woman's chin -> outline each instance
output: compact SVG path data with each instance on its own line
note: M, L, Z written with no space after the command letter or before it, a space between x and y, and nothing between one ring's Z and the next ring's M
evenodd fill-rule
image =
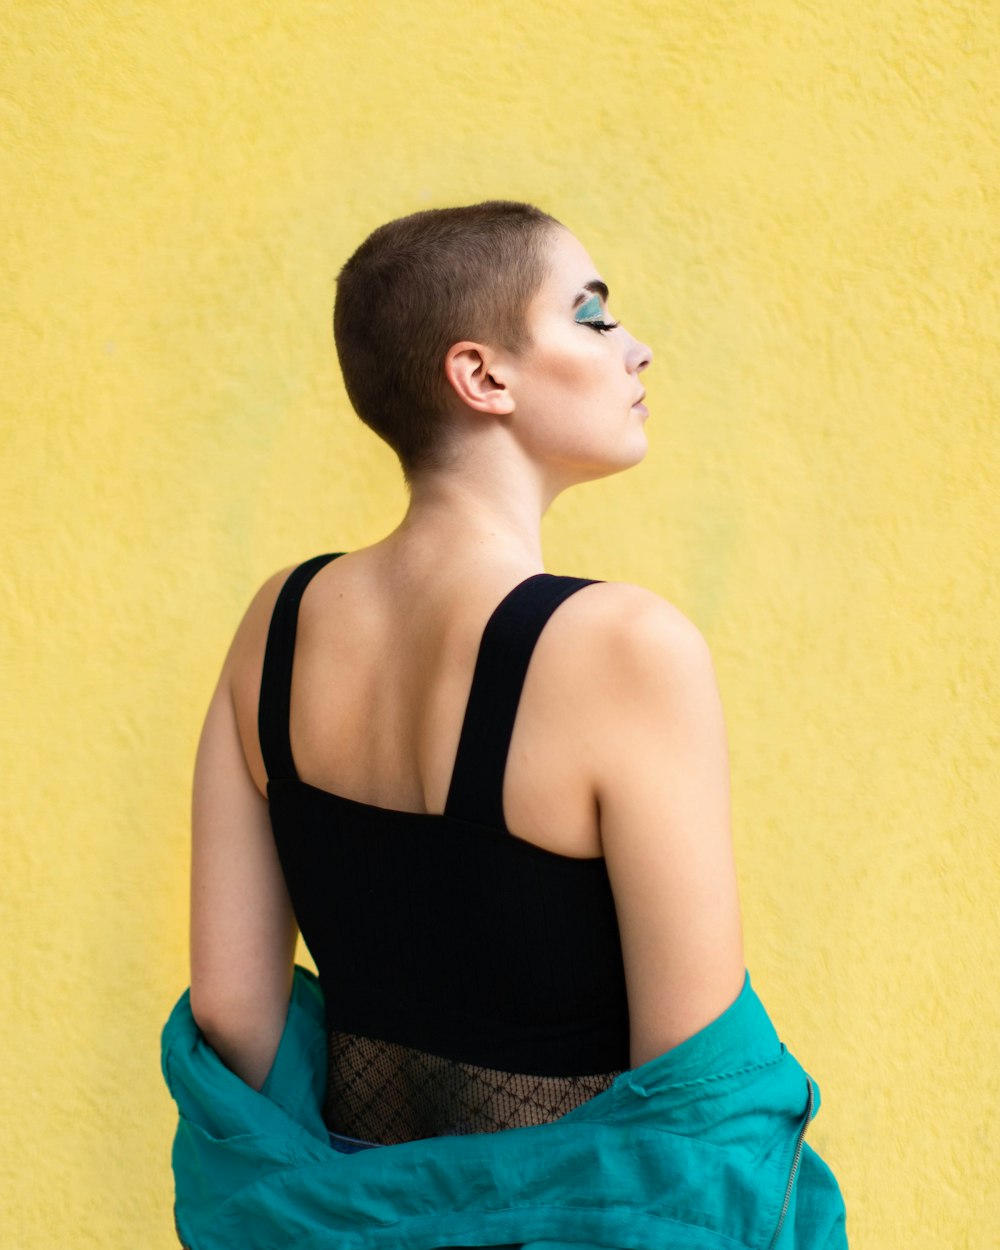
M645 457L649 449L649 444L644 428L640 426L636 432L634 438L630 440L630 446L633 450L633 456L624 467L630 467L641 462Z

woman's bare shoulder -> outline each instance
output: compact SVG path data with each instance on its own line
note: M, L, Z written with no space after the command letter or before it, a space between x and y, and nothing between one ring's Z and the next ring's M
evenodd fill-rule
M231 680L240 679L256 671L259 683L259 669L262 662L270 622L278 596L286 580L297 565L293 564L285 567L271 574L253 590L233 635L224 665L224 673L228 673Z
M640 584L618 581L601 581L588 588L588 594L572 597L578 600L575 611L567 616L567 627L576 631L576 642L586 649L588 662L608 665L626 681L637 665L644 676L648 676L651 668L681 662L708 651L707 641L696 623L675 604L657 592Z

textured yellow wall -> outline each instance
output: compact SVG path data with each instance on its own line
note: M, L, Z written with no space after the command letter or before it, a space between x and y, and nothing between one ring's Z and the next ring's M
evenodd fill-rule
M750 970L784 1038L820 1082L825 1102L810 1138L842 1180L854 1249L995 1246L996 913L998 586L989 548L997 523L997 6L988 3L902 0L538 4L170 2L77 4L55 0L4 6L1 271L15 298L4 324L3 427L4 936L8 979L1 1022L5 1246L173 1247L168 1156L174 1115L158 1070L159 1028L187 980L188 801L196 735L228 641L253 588L284 563L373 541L398 520L405 498L393 457L349 413L328 327L335 271L353 248L381 220L421 207L503 196L539 201L579 233L616 294L613 308L657 352L648 379L650 452L641 467L560 498L544 522L549 569L649 584L700 624L713 649L730 727L734 815Z

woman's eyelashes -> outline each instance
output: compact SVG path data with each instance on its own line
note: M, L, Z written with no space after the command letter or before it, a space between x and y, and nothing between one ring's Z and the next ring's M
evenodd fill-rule
M577 311L574 319L579 323L601 332L610 331L618 326L619 322L607 322L602 319L602 309L600 301L596 295L592 295Z

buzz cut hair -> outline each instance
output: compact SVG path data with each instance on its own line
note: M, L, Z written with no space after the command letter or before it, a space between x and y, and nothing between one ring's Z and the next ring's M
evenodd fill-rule
M530 344L525 311L548 274L546 240L562 223L535 206L518 201L491 200L467 206L422 210L378 226L345 262L337 277L333 316L334 341L347 395L358 417L394 450L409 486L419 472L438 470L450 463L455 449L454 433L446 423L444 359L453 344L466 339L490 344L518 354Z

